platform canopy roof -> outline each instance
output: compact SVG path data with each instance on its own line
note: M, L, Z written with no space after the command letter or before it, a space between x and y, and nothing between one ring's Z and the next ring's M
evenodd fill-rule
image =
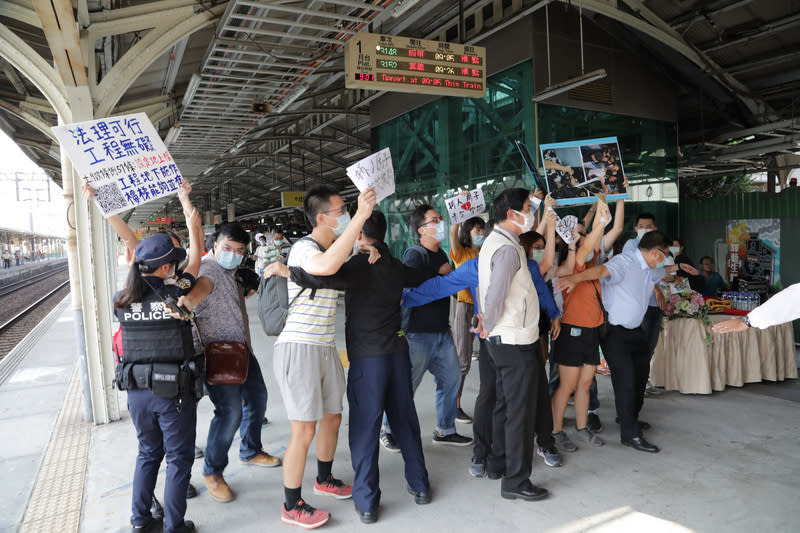
M280 205L280 191L302 190L305 183L330 182L353 191L344 169L370 152L369 104L382 93L344 88L343 44L361 31L459 41L460 13L467 21L463 41L474 41L550 4L549 9L582 9L582 15L610 34L626 36L620 42L673 81L678 92L679 174L684 177L750 172L780 167L780 156L800 149L800 0L726 0L460 0L158 0L3 0L0 4L0 126L54 179L60 183L59 150L48 130L58 117L41 90L48 82L47 76L30 79L37 65L55 65L60 73L71 68L77 84L88 71L96 117L146 111L165 138L181 172L193 182L201 208L219 210L232 201L239 217L275 211ZM92 49L70 49L60 21L74 20ZM138 207L133 221L143 220L165 206L154 203ZM254 103L269 104L270 112L253 112Z

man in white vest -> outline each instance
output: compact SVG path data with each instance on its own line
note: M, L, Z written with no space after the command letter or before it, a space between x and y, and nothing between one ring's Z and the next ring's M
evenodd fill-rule
M501 497L508 499L538 500L548 496L549 490L532 485L531 481L537 390L541 365L536 359L539 355L538 341L539 305L537 293L527 266L527 258L519 240L519 235L530 230L534 222L528 191L520 187L503 191L494 202L494 213L497 221L492 232L485 240L479 256L479 295L480 307L483 311L483 323L480 327L480 336L486 339L490 357L495 365L497 376L497 403L494 413L495 420L505 420L504 431L496 431L491 453L499 458L505 456L505 470L502 474Z

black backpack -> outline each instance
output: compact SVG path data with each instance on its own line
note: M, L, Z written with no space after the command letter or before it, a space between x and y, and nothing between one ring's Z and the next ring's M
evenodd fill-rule
M305 289L301 290L290 303L288 296L288 280L284 277L275 275L268 278L261 277L258 290L258 312L260 321L265 334L269 336L278 336L284 328L291 304L302 294ZM324 248L308 235L299 240L307 239L314 242L320 250L324 252ZM313 300L317 289L312 289L310 297Z

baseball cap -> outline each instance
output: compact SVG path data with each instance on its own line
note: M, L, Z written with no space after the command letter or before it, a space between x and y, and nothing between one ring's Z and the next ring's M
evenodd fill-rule
M263 233L256 233L255 238L256 241L260 241L264 237Z
M162 265L173 262L181 262L186 256L186 252L183 248L175 247L169 235L161 233L157 233L143 240L137 245L135 253L137 263L146 265L152 268L156 268Z

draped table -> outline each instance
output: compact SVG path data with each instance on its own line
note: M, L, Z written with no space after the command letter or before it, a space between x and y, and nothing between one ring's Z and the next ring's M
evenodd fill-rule
M750 327L746 331L723 334L712 333L712 345L705 344L707 333L702 321L695 319L682 319L668 320L664 318L663 329L653 356L650 377L654 385L686 394L709 394L713 391L722 391L727 385L740 387L745 383L768 381L781 381L798 377L795 355L794 334L791 322L762 330ZM733 318L727 315L710 315L712 324Z

